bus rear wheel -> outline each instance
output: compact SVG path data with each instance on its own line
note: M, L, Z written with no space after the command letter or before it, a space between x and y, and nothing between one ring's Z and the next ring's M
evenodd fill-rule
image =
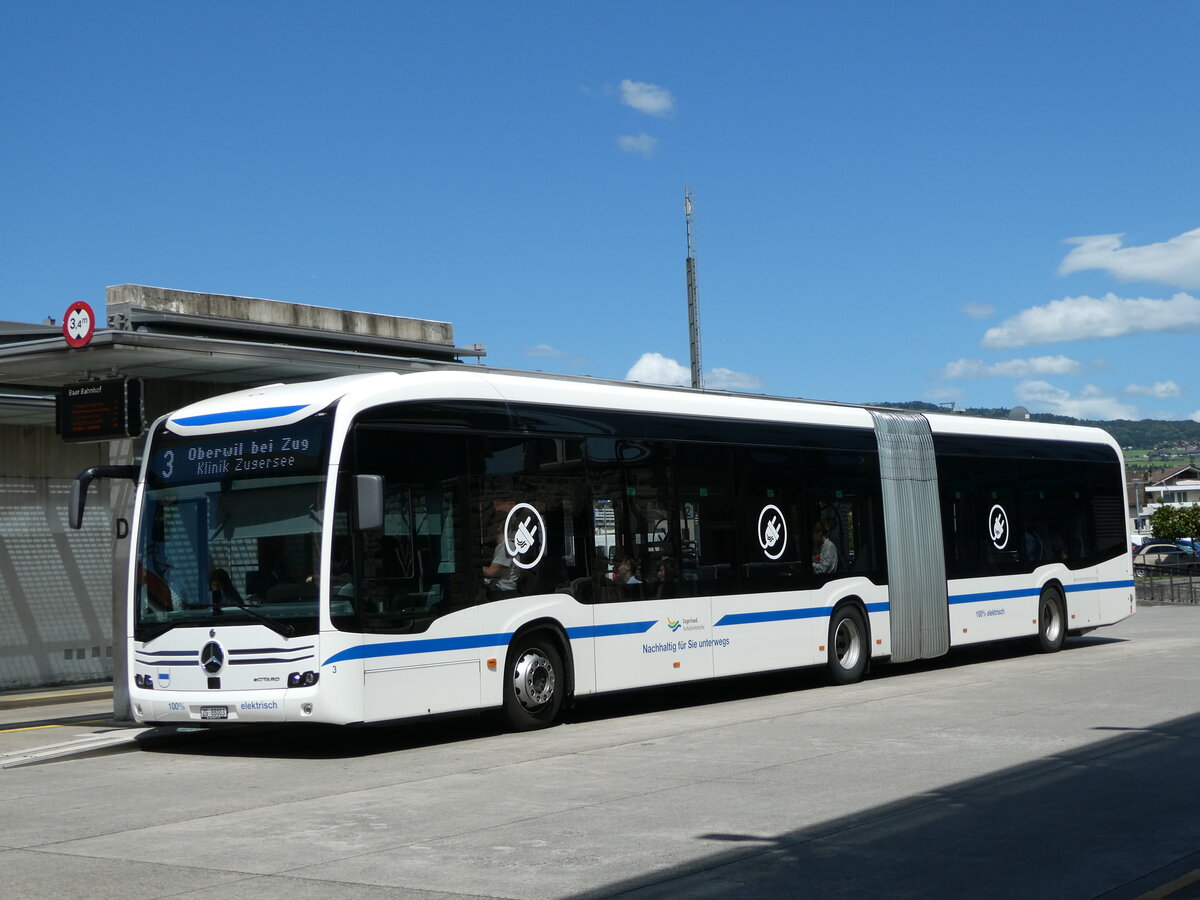
M837 608L832 615L829 628L827 668L830 680L836 684L850 684L860 681L864 676L868 662L869 650L867 626L862 613L857 605L849 604Z
M1059 651L1064 645L1067 630L1065 610L1065 604L1062 593L1056 587L1045 587L1041 593L1038 606L1038 646L1041 651L1046 653Z
M504 712L510 726L515 730L524 731L547 727L556 721L561 708L564 688L564 675L561 656L551 640L543 635L532 635L519 639L511 645L507 659L504 695Z

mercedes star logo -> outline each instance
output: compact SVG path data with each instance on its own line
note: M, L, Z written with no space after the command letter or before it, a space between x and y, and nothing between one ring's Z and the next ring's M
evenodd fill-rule
M207 674L214 675L222 669L225 661L225 652L219 643L211 641L204 645L200 654L200 665Z

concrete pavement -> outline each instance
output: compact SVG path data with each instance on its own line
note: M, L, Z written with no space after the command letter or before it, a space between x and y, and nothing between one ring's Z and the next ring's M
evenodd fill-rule
M530 734L504 734L489 721L470 718L372 729L232 729L219 732L141 735L104 754L87 753L0 770L0 865L14 897L251 898L729 896L764 897L1185 897L1200 876L1200 607L1151 607L1121 625L1071 640L1063 653L1043 656L1012 645L978 648L925 664L878 669L864 684L824 688L817 673L794 673L605 698L582 704L565 726ZM5 731L0 727L0 753L35 731ZM71 723L66 716L43 734L66 728L105 729L104 723ZM27 707L25 722L47 714Z

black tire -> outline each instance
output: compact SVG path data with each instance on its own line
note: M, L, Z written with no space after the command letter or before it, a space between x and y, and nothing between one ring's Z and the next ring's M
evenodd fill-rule
M869 634L865 618L859 607L853 604L847 604L837 608L831 617L827 645L827 671L831 683L842 685L856 683L864 677L869 659Z
M1147 569L1143 566L1134 566L1134 573L1135 577L1144 577L1148 574Z
M1044 588L1039 599L1038 610L1038 634L1037 641L1039 650L1046 653L1057 652L1063 648L1067 632L1066 607L1063 595L1059 589L1049 586Z
M519 638L510 646L506 661L503 709L508 723L514 730L525 731L547 727L555 723L561 710L565 684L564 671L560 653L554 643L543 634L535 634Z

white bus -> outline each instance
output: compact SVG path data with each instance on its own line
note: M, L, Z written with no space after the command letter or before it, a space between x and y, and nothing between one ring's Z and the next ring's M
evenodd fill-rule
M908 412L449 366L426 372L374 374L248 390L195 403L154 423L139 470L89 469L76 480L70 513L77 525L91 477L124 473L137 478L126 648L134 714L139 722L283 722L366 723L496 707L517 730L549 726L575 698L606 692L806 666L825 666L834 683L857 682L872 662L930 659L964 644L1026 637L1046 652L1061 649L1065 636L1119 621L1135 612L1121 456L1112 438L1097 429Z

